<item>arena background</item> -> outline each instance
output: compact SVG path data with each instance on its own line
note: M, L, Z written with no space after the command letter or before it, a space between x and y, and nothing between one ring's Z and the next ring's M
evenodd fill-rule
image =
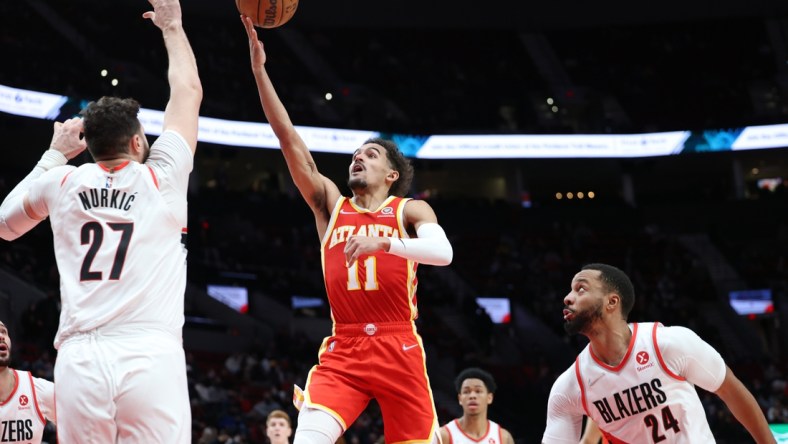
M428 199L454 244L455 260L449 268L420 267L419 326L427 345L428 367L442 424L460 413L452 385L453 375L468 365L482 366L497 376L499 389L489 416L509 429L520 444L540 439L550 385L584 344L580 338L566 338L561 327L561 301L572 275L584 262L601 261L619 265L634 278L638 301L630 319L687 325L713 344L756 396L772 423L788 423L786 392L786 255L788 247L786 150L697 153L634 159L528 159L414 160L416 176L411 196ZM268 69L295 123L304 125L410 134L610 134L684 130L712 130L788 122L787 5L779 2L662 2L645 6L617 1L528 3L519 1L387 3L344 0L301 3L294 19L281 29L260 32L268 53ZM301 384L316 358L317 345L330 326L324 301L317 241L311 213L298 195L278 151L200 144L190 194L188 321L183 334L189 355L195 442L263 442L262 417L275 406L289 409L292 383ZM140 17L148 2L127 0L111 2L26 0L0 3L0 85L72 96L60 119L86 101L108 94L135 97L147 108L162 109L166 100L166 60L159 31ZM58 308L58 280L47 222L20 240L0 243L0 315L15 339L15 365L51 379ZM232 1L184 0L185 26L197 57L205 93L202 116L248 121L264 120L250 70L245 37ZM0 113L0 129L4 143L0 187L3 196L27 173L50 141L52 122ZM701 393L718 443L752 442L715 397ZM729 302L730 292L741 290L770 290L774 310L763 315L737 316ZM370 443L381 439L381 422L374 404L345 437L349 442ZM243 315L207 295L208 284L247 289L248 304ZM506 298L511 304L510 322L496 325L476 301L477 297ZM320 171L343 184L349 155L316 154ZM293 310L293 296L300 296L307 306ZM592 190L596 198L566 198Z

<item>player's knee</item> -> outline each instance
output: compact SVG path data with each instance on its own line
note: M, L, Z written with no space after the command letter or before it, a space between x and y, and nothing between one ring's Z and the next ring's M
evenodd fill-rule
M342 425L331 415L321 410L310 408L302 408L298 418L298 424L294 439L293 444L334 444L343 433Z

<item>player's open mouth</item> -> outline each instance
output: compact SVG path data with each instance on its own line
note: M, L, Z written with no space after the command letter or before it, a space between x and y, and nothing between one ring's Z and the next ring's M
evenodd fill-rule
M571 321L574 317L575 316L574 312L568 309L564 309L563 312L563 316L565 321Z
M355 163L352 168L351 171L353 173L360 172L364 170L363 166L361 164L357 163Z

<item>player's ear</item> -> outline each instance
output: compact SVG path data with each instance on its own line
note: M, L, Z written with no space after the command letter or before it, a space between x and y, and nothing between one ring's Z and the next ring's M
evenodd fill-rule
M606 309L611 312L617 310L621 303L621 299L620 296L616 293L611 293L608 298Z
M494 393L488 393L487 398L487 403L488 405L492 404L494 396Z
M399 172L395 170L391 170L387 175L387 177L392 183L396 181L399 177L400 176Z
M143 145L142 140L139 134L135 134L131 139L129 143L129 154L136 154L140 153L143 149Z

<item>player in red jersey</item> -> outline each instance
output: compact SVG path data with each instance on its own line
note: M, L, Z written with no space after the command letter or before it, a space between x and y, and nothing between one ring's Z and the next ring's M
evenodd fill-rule
M332 335L324 340L319 352L319 364L312 368L308 376L294 444L311 443L333 444L374 397L381 407L386 443L426 443L438 441L438 423L426 370L423 344L413 322L417 318L416 294L416 264L448 265L452 258L452 248L431 207L426 202L401 198L409 189L413 169L392 141L371 138L355 151L349 169L348 185L354 196L343 197L336 184L319 173L309 150L295 129L265 70L266 56L250 18L242 17L248 37L252 67L264 112L279 142L295 184L314 213L320 240L325 284L334 324Z

